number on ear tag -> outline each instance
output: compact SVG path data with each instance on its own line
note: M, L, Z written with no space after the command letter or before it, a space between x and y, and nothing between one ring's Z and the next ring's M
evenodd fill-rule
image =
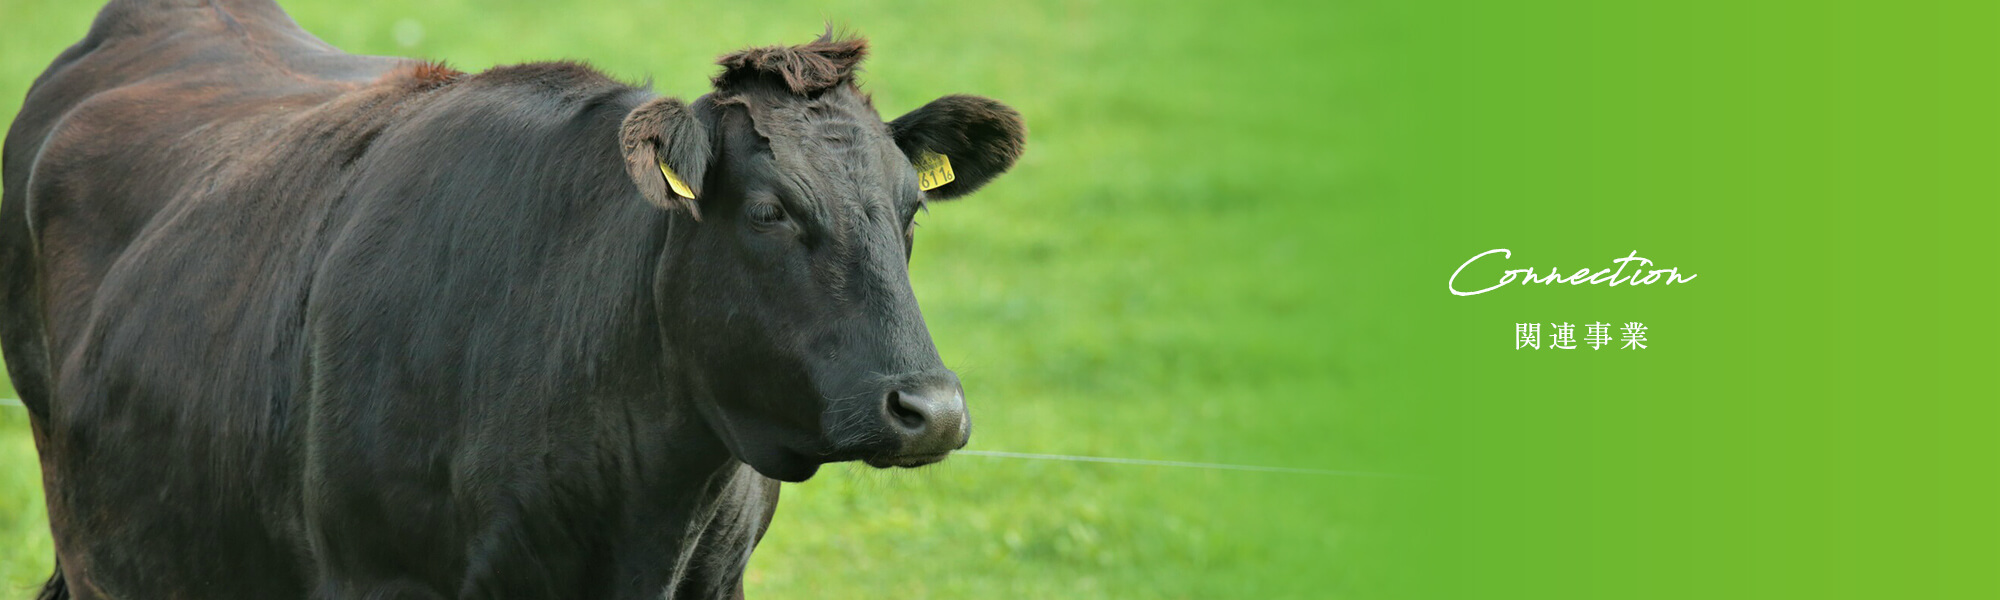
M673 192L685 198L694 199L695 195L686 183L679 178L663 161L660 165L660 169L670 186Z
M920 189L928 191L942 186L955 180L955 175L951 167L949 159L945 156L937 153L926 151L919 155L913 165L917 170Z

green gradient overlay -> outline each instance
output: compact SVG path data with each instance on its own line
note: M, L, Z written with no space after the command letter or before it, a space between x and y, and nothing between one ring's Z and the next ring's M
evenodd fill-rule
M978 194L922 215L911 276L942 354L963 375L977 426L973 449L1399 473L1401 480L961 456L915 473L840 466L785 490L776 525L751 564L751 597L1158 598L2000 598L2000 419L1991 268L2000 221L2000 15L1991 5L1677 2L1154 3L1125 0L910 5L890 2L573 2L297 2L284 3L303 26L348 51L448 59L465 70L536 59L577 58L672 94L697 94L722 50L811 38L828 19L874 39L865 82L887 117L953 91L991 95L1018 107L1031 125L1029 152L1014 172ZM0 597L23 597L47 572L50 553L27 422L18 408L0 408ZM91 3L0 0L0 115L11 116L33 76L88 27ZM1497 247L1514 251L1467 269L1468 285L1508 269L1603 268L1632 251L1698 279L1670 286L1516 286L1466 298L1447 294L1445 280L1468 257ZM1514 323L1646 323L1648 349L1514 350Z
M1992 4L1767 2L1578 3L1516 2L1404 8L1398 16L1403 130L1389 165L1403 239L1392 253L1413 275L1390 292L1409 301L1396 317L1411 337L1395 398L1424 404L1418 425L1446 481L1434 501L1413 512L1437 542L1410 561L1433 598L1969 598L2000 596L2000 444L1992 277L2000 186L1999 15ZM1602 267L1632 251L1701 277L1672 287L1530 286L1456 298L1440 288L1452 268L1492 247L1515 251L1505 268ZM1513 350L1513 323L1642 321L1651 328L1647 350Z

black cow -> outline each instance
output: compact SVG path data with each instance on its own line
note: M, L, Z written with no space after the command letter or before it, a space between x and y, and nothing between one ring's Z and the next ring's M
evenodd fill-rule
M932 464L964 444L970 429L958 380L938 359L907 278L913 215L928 201L965 196L1009 168L1023 149L1024 127L1016 112L988 98L949 95L886 124L852 80L866 42L829 35L801 46L755 48L724 56L712 92L689 103L617 82L579 63L518 64L466 75L437 63L345 54L303 31L269 0L114 0L34 84L6 138L0 228L0 342L38 445L59 566L44 598L632 598L740 596L743 567L773 514L779 481L805 481L824 463L860 459L878 467Z

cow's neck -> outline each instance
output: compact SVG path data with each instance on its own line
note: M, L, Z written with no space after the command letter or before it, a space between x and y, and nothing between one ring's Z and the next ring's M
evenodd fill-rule
M740 585L741 571L775 501L775 484L736 460L696 407L697 396L706 392L661 343L655 310L632 315L633 321L617 328L622 339L610 347L594 384L601 395L590 403L597 414L595 437L605 464L599 469L607 490L600 516L607 555L597 580L607 587L592 597L627 598L691 598L726 597ZM668 227L658 209L635 202L651 214L637 215L623 226ZM637 304L654 308L652 282L644 282Z
M523 494L545 517L529 528L537 550L575 555L542 558L571 565L582 580L572 597L617 598L660 598L669 588L706 591L669 594L674 597L703 597L723 584L733 586L756 536L743 533L761 530L763 507L747 499L769 482L738 463L695 407L702 388L671 355L660 327L659 277L665 262L695 224L684 216L649 204L622 186L606 186L600 198L550 193L532 196L536 201L560 203L560 207L524 206L514 213L545 216L536 223L554 239L542 261L545 270L533 279L563 295L541 301L531 317L548 321L543 327L514 329L550 333L516 340L542 367L521 384L541 386L552 405L548 439L568 441L564 466L548 474L547 488ZM622 163L606 160L595 163L597 172L572 175L588 180L623 181ZM520 314L495 312L493 319L520 319ZM509 577L508 567L494 567L498 572L479 576ZM596 132L589 137L616 138L613 132Z

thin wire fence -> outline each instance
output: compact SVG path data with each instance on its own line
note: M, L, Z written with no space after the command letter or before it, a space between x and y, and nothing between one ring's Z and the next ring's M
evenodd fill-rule
M988 458L1074 462L1174 468L1237 471L1306 475L1393 479L1420 479L1412 475L1366 471L1316 469L1270 466L1128 458L1031 453L981 450L958 450L953 454ZM21 400L14 398L0 398L0 407L22 407Z
M1120 465L1219 470L1308 475L1395 479L1420 479L1410 475L1367 471L1318 469L1238 464L1144 459L1114 457L1086 456L977 450L958 450L951 454L993 458L1113 464Z

